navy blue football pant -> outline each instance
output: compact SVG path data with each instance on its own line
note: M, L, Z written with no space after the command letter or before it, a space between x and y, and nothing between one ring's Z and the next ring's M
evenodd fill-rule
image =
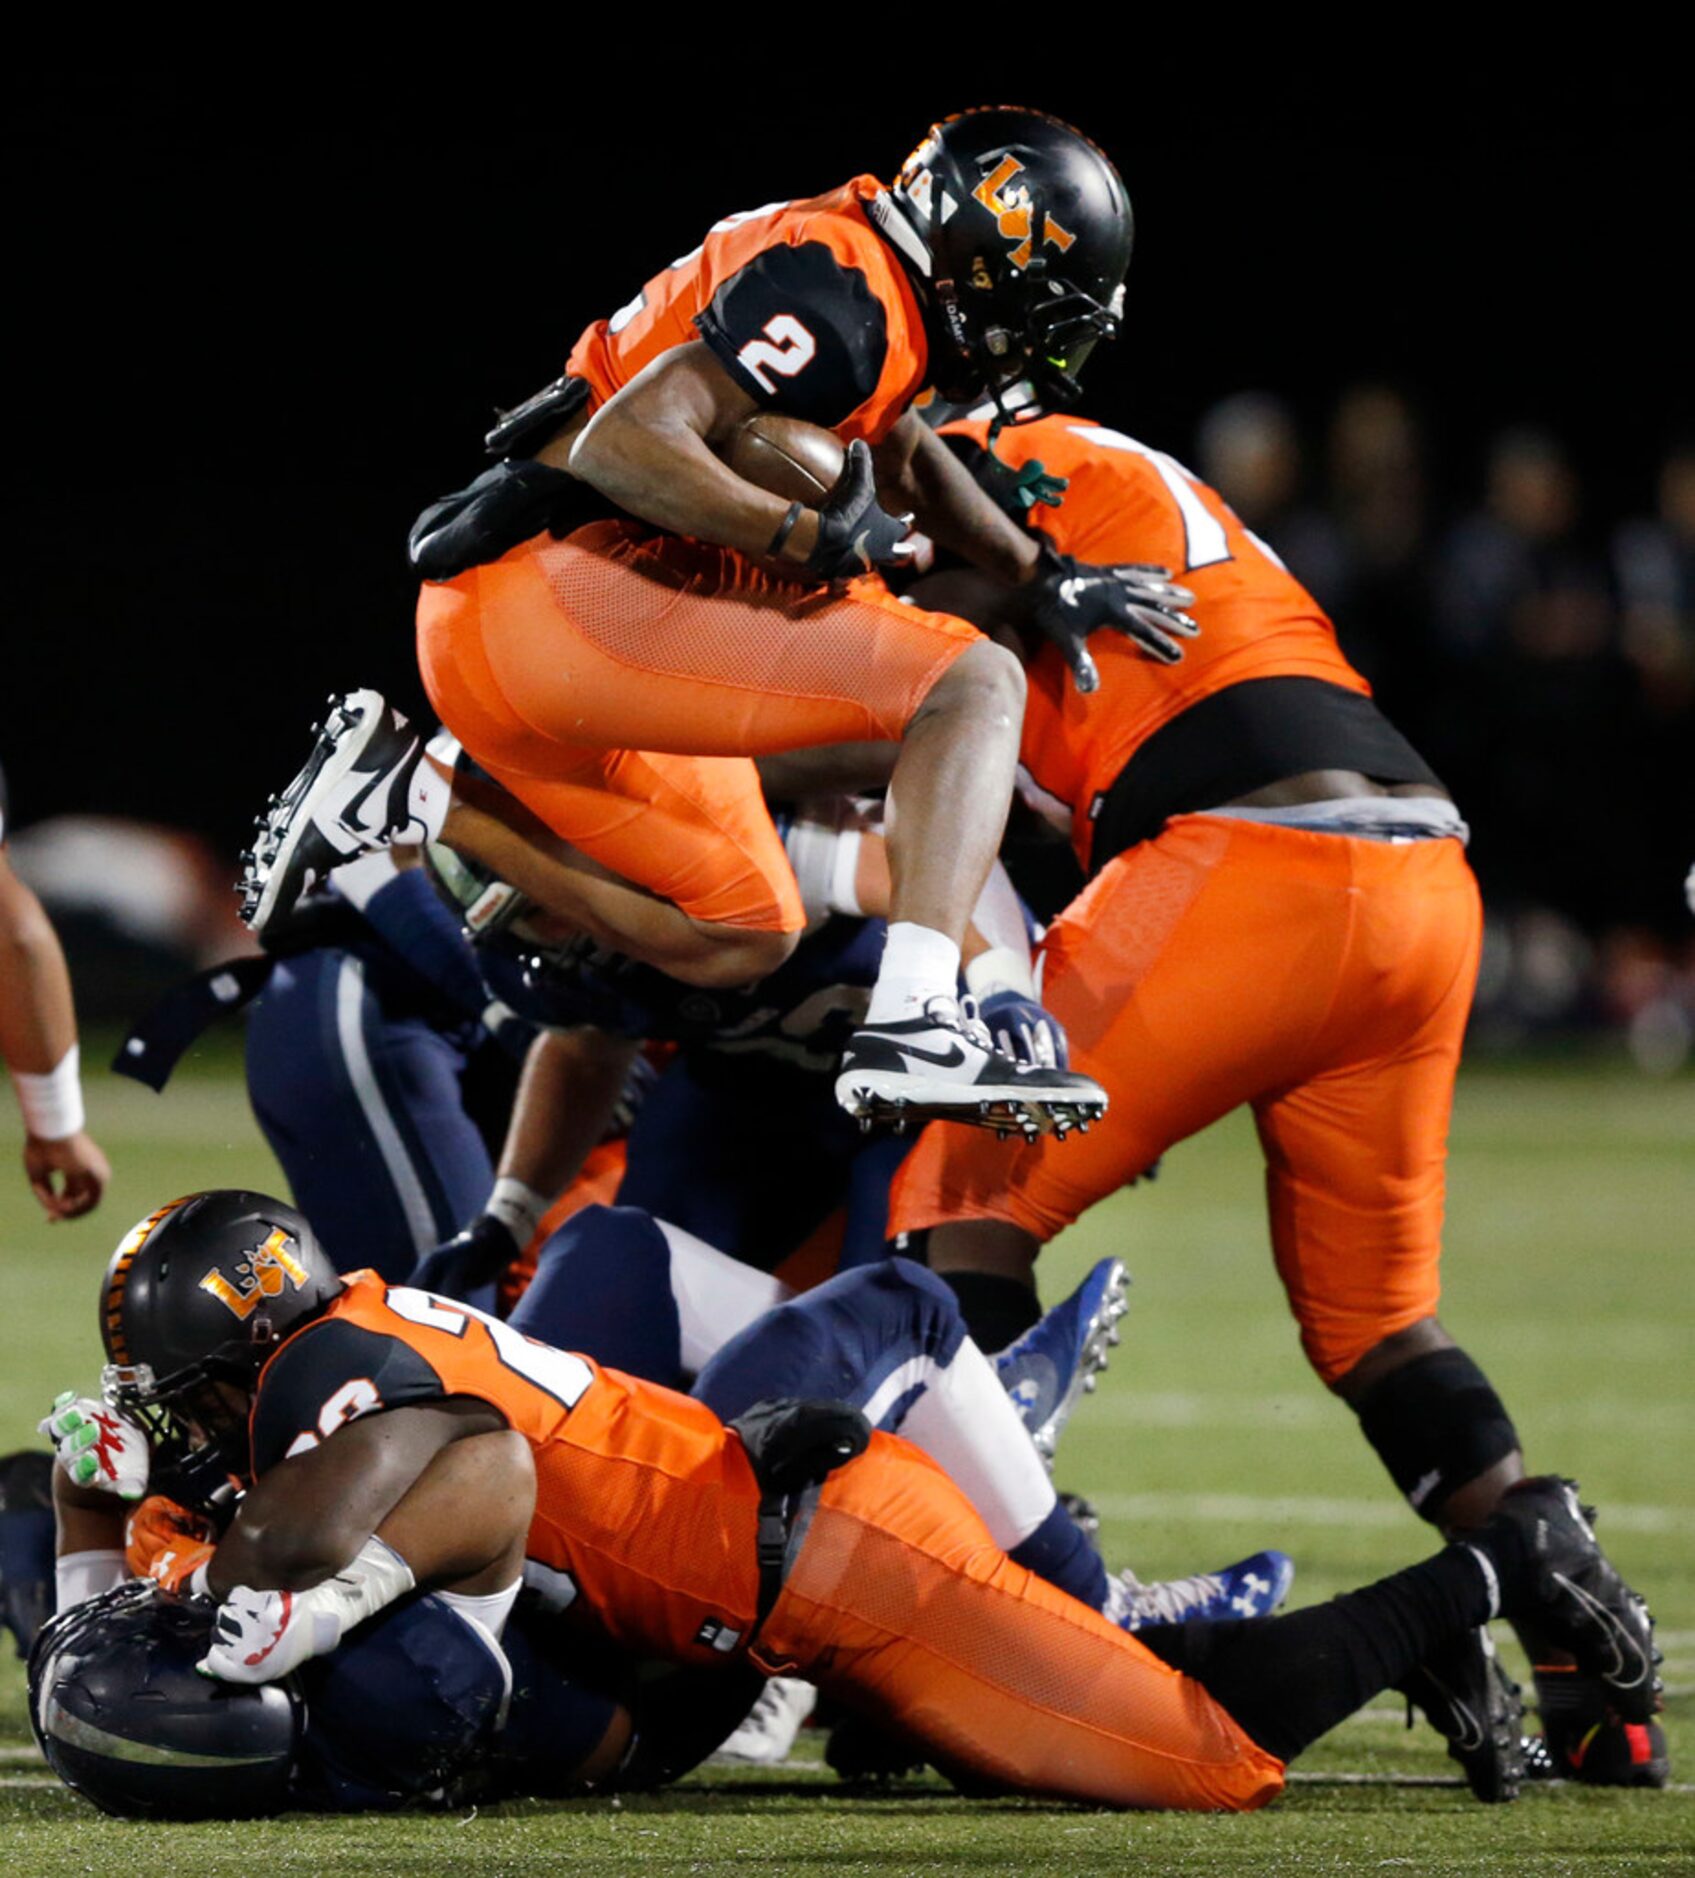
M466 1107L462 1083L479 1028L471 1023L444 1030L429 1023L387 974L348 951L328 947L283 959L249 1013L246 1052L249 1095L256 1117L286 1175L295 1199L340 1271L372 1266L393 1283L406 1279L420 1254L451 1236L478 1213L493 1186L489 1149Z

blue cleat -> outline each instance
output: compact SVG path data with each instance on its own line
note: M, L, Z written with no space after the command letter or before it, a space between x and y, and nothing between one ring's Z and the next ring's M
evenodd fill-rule
M1057 1442L1081 1394L1093 1390L1108 1361L1108 1351L1119 1342L1118 1320L1126 1313L1129 1276L1120 1260L1109 1258L1098 1262L1069 1297L1048 1311L1030 1330L992 1359L1000 1379L1043 1458L1051 1466Z
M1281 1551L1265 1550L1213 1573L1199 1573L1183 1579L1144 1584L1129 1570L1108 1579L1108 1596L1101 1615L1131 1633L1151 1626L1268 1616L1285 1601L1294 1579L1294 1562Z

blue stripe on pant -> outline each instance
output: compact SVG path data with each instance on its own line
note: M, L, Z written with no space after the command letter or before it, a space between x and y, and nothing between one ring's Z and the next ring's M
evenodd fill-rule
M467 1059L462 1035L432 1027L362 959L341 949L321 949L284 959L249 1013L246 1053L249 1095L257 1118L288 1179L294 1197L340 1270L373 1266L389 1281L403 1281L421 1253L451 1235L477 1212L492 1186L493 1172L486 1146L464 1107L460 1081Z

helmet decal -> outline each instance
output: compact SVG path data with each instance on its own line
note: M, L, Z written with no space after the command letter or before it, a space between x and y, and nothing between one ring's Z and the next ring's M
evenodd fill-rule
M105 1331L109 1352L114 1362L127 1364L128 1356L123 1346L121 1318L129 1268L154 1229L167 1217L193 1196L184 1196L166 1204L136 1224L119 1244L107 1282Z
M309 1283L310 1273L289 1251L290 1235L281 1227L273 1229L261 1244L241 1256L236 1263L236 1282L232 1284L215 1266L200 1279L199 1286L223 1303L238 1319L245 1321L265 1297L276 1297L288 1281L299 1291Z
M1035 246L1029 190L1023 185L1008 187L1026 165L1009 153L1002 156L993 171L985 175L972 192L975 199L996 216L1000 235L1014 246L1008 260L1013 267L1021 271L1029 264ZM1044 212L1042 240L1064 251L1073 246L1076 236Z

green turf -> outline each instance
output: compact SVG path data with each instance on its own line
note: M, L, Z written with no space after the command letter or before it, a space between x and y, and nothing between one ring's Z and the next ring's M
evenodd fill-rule
M1183 1818L958 1800L930 1782L881 1797L848 1796L817 1767L733 1777L710 1772L654 1799L508 1807L472 1818L296 1819L242 1827L147 1829L107 1822L52 1785L28 1747L15 1668L0 1665L0 1873L131 1871L526 1873L550 1869L656 1872L1011 1871L1557 1873L1695 1872L1695 1789L1658 1794L1533 1790L1514 1808L1483 1810L1450 1786L1355 1784L1358 1776L1441 1779L1449 1764L1426 1732L1407 1733L1385 1698L1305 1757L1299 1783L1268 1812L1248 1818ZM1603 1508L1603 1533L1623 1569L1652 1596L1666 1649L1675 1776L1695 1783L1695 1285L1695 1083L1650 1084L1618 1070L1470 1073L1456 1111L1445 1320L1490 1370L1517 1415L1533 1464L1575 1473ZM1427 1532L1394 1501L1349 1417L1307 1374L1269 1265L1252 1132L1232 1122L1170 1156L1162 1179L1103 1208L1050 1253L1043 1281L1051 1298L1105 1251L1122 1253L1137 1277L1123 1346L1100 1393L1081 1410L1062 1451L1061 1479L1102 1504L1108 1556L1152 1575L1213 1564L1274 1542L1297 1557L1296 1602L1311 1601L1426 1550ZM92 1383L98 1362L93 1285L110 1247L130 1220L192 1186L273 1179L226 1052L193 1061L165 1098L99 1080L90 1099L95 1125L117 1168L113 1193L96 1221L41 1230L20 1180L0 1180L0 1445L22 1443L57 1388Z

